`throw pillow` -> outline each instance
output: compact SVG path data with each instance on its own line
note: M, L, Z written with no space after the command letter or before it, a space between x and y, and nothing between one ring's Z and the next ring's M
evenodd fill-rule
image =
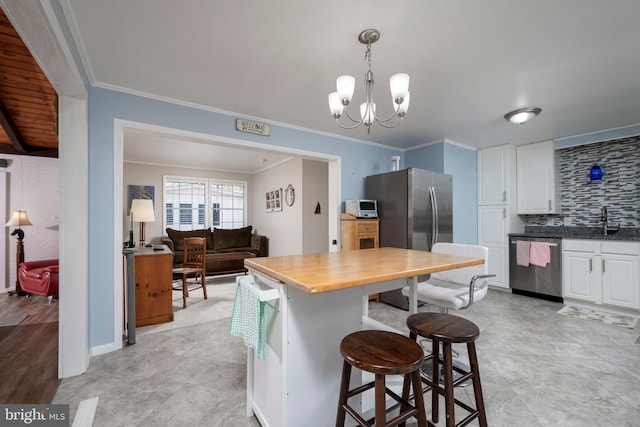
M207 242L207 249L211 249L213 245L212 233L211 233L210 229L202 229L186 231L177 230L170 228L166 228L167 236L172 240L174 247L174 251L182 251L184 248L184 239L187 237L202 237L206 238Z
M213 237L214 245L214 249L217 250L233 248L251 247L251 240L252 226L248 226L243 228L233 229L224 229L214 228Z

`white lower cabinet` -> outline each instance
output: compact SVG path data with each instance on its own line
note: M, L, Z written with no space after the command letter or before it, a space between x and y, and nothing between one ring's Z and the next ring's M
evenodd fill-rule
M604 304L621 308L640 309L640 244L636 242L585 240L563 239L563 283L564 297L599 304Z

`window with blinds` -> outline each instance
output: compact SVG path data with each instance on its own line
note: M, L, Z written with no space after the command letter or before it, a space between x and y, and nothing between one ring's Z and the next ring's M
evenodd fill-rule
M165 203L164 222L164 228L168 227L179 230L190 230L216 227L229 229L243 227L246 223L246 182L239 182L223 181L212 179L164 176L164 199Z

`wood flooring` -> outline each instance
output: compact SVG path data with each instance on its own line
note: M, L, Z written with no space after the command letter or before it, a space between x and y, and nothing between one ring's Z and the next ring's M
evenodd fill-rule
M14 318L24 313L28 316L17 326L8 326L0 327L0 404L38 404L51 403L58 384L58 300L48 304L47 297L33 296L20 296L0 294L0 320Z

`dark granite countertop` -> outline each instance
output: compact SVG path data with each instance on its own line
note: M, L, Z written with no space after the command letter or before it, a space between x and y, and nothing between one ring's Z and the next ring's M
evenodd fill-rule
M605 236L602 232L602 227L585 227L563 226L525 226L524 233L510 233L509 237L530 237L553 238L591 239L592 240L612 240L635 241L640 241L640 228L620 228L619 231L611 232Z

